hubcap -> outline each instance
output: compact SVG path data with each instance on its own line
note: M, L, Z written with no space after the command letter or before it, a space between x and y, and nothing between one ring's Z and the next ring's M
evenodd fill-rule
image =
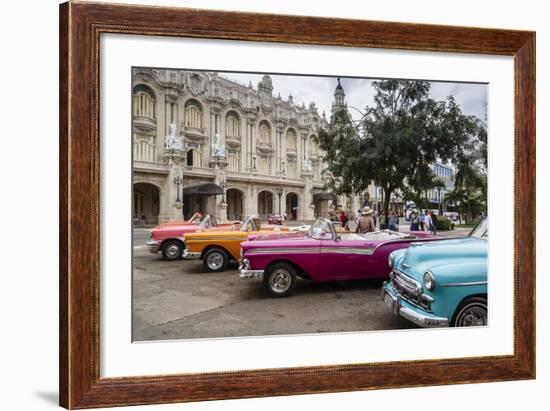
M175 258L179 255L180 251L180 248L175 244L173 244L166 248L166 255L170 258Z
M279 269L272 273L270 280L270 286L273 291L279 293L285 292L289 289L292 280L289 272L283 269Z
M482 326L487 325L487 309L485 305L479 304L473 304L465 307L460 314L457 322L457 326Z
M223 265L223 256L219 253L215 252L217 253L212 253L208 256L207 263L209 268L213 270L217 270L218 269Z

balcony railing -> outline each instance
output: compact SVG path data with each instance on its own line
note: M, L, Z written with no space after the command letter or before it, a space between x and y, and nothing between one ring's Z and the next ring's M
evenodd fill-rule
M271 153L273 150L271 143L262 142L258 142L258 147L257 145L258 150L259 150L264 153Z
M288 157L292 158L296 158L297 156L297 149L293 147L287 147L287 148L286 152Z
M226 144L231 147L238 148L236 147L240 147L241 143L241 138L238 136L226 136Z
M141 130L151 132L149 131L153 131L156 129L157 125L156 119L144 116L139 116L135 115L134 117L133 115L133 126Z

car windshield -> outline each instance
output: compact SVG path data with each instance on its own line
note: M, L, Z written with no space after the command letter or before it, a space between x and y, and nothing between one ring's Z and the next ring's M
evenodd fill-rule
M251 216L247 218L246 218L243 224L241 225L240 230L241 231L247 232L256 231L259 229L259 220L257 216Z
M310 228L309 233L308 231L308 236L314 239L328 239L332 238L333 234L333 230L331 226L331 222L329 220L322 218L318 218Z
M195 213L194 213L192 217L189 219L188 223L193 224L199 224L202 216L201 213L197 212Z
M213 220L210 215L206 215L200 222L199 225L199 227L203 229L207 229L212 227L215 226Z
M469 236L477 238L487 238L488 236L487 219L482 219L474 228L470 233Z

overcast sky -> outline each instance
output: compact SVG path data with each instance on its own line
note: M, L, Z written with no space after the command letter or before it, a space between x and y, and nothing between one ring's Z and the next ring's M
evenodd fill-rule
M273 96L280 94L285 101L291 93L296 105L304 103L308 106L311 101L315 102L319 110L319 114L325 111L328 119L330 119L331 107L334 98L333 96L337 81L336 77L323 77L280 75L271 75L274 89ZM431 82L431 97L437 100L442 100L452 94L465 114L474 115L486 123L487 116L487 84L446 82ZM365 106L372 105L374 93L371 84L372 79L348 78L342 77L341 82L346 94L346 100L350 112L356 120L361 114L350 106L364 112ZM219 75L246 85L251 81L255 89L263 74L230 73L226 72Z

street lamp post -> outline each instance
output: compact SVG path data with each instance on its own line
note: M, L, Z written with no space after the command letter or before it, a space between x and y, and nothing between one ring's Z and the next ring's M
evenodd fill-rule
M277 196L278 194L279 204L278 202L279 208L278 206L279 214L281 214L282 216L281 209L281 199L283 192L283 188L279 185L276 190Z
M174 184L177 185L177 196L176 203L181 203L180 196L180 185L184 184L183 183L183 179L182 176L175 176L173 182L174 180Z
M439 207L439 214L441 217L442 213L442 209L441 192L441 186L439 186L437 187L438 191L438 195Z
M222 199L221 204L225 204L226 203L225 200L225 182L220 182L219 186L221 187L222 191Z
M180 199L180 185L183 185L183 177L181 176L175 176L173 181L176 186L177 184L177 198L175 203L175 207L179 209L180 207L182 210L182 215L184 214L183 205L182 199Z

